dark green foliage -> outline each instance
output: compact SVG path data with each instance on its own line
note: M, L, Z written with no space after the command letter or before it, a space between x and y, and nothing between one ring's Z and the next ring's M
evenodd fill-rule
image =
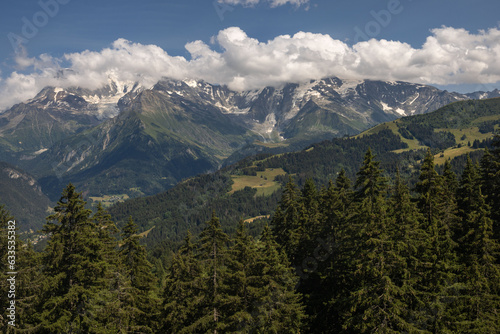
M123 226L130 215L132 214L141 232L154 227L144 242L155 258L166 258L171 248L178 249L183 237L188 229L196 236L203 230L206 221L210 219L213 209L220 213L220 219L226 232L234 233L236 229L236 222L240 219L243 213L249 217L253 217L271 214L277 205L279 197L279 192L268 196L256 196L256 190L248 187L230 194L231 186L231 179L221 171L211 175L204 175L184 182L168 192L154 196L131 200L113 206L110 211L119 226ZM262 226L257 223L248 231L254 236L259 234Z
M356 200L363 205L366 205L365 209L371 210L376 203L385 193L387 189L387 183L386 179L382 177L382 171L379 167L380 163L374 159L371 149L367 150L363 163L357 175L358 175L355 185L356 190L355 195Z
M18 240L17 246L16 261L18 272L16 279L16 326L26 332L34 332L40 328L38 321L37 307L40 303L41 283L41 272L40 274L41 263L39 254L34 251L31 244L25 244Z
M406 229L414 228L414 224L407 225L406 217L404 211L396 213L393 219L385 202L385 196L387 189L385 178L381 177L382 172L369 150L356 180L356 208L347 231L348 235L346 239L352 252L349 266L352 273L350 283L350 293L343 302L346 306L343 317L343 331L393 333L414 330L414 326L409 323L407 315L409 306L406 297L410 295L404 270L407 266L408 250L402 247L399 239L403 236L404 247L412 246L412 241L408 238ZM399 180L397 195L401 201L401 210L408 204L405 200L405 191Z
M419 294L425 305L426 311L424 315L426 326L430 332L442 332L447 326L446 313L449 306L449 300L453 300L455 276L457 272L456 245L452 238L452 228L456 223L456 217L450 210L451 199L447 198L445 180L435 171L433 157L429 150L422 164L420 176L416 188L419 195L419 206L424 217L423 228L427 233L427 239L419 254L420 262L420 269Z
M300 301L300 296L293 290L297 281L284 253L279 252L278 247L270 228L266 226L263 231L259 246L260 250L259 252L260 256L257 265L260 275L258 279L258 286L260 286L260 295L257 312L256 316L254 320L257 333L263 332L272 333L300 333L303 321L305 317L303 311Z
M120 227L124 225L129 215L133 215L141 232L155 226L145 242L155 258L159 257L172 247L177 249L182 237L189 228L195 236L202 230L204 222L209 219L213 208L218 212L224 230L232 234L236 228L236 223L243 215L247 218L263 215L272 215L280 196L278 192L269 197L255 197L254 189L247 189L229 194L231 182L230 175L240 175L246 171L269 168L282 168L289 174L276 178L284 185L292 174L295 182L301 188L308 179L312 179L318 187L326 186L328 181L336 178L342 168L345 172L346 176L354 180L359 167L363 161L365 152L370 148L388 175L394 178L397 168L412 190L418 180L420 164L427 150L412 150L397 154L393 151L408 148L407 144L403 142L399 132L394 131L392 126L380 125L375 128L374 134L357 137L338 138L314 144L302 151L274 156L263 154L247 158L237 164L210 175L204 175L182 182L168 192L144 198L131 200L115 205L110 211ZM456 103L429 114L404 117L395 123L398 129L406 128L411 124L418 124L429 130L430 140L437 129L469 127L480 117L496 115L499 109L499 99L471 102L467 101ZM453 172L461 174L465 165L465 156L460 156L450 161ZM482 150L472 151L470 156L474 161L481 158ZM249 230L254 237L260 232L261 225ZM441 132L435 135L449 137L449 133ZM442 173L442 166L436 166L437 171ZM481 143L476 145L487 145L488 140ZM438 150L434 148L431 153L436 154Z
M111 218L111 215L105 210L100 202L98 204L96 213L92 217L95 225L98 230L98 235L99 239L103 242L103 250L104 256L109 263L113 265L117 265L117 259L115 255L115 251L117 246L117 242L114 237L119 231L114 222Z
M408 129L407 127L400 127L398 130L398 131L404 138L412 140L414 137Z
M280 253L269 228L265 228L260 242L254 241L246 231L245 223L241 221L235 237L229 246L229 238L220 228L219 220L214 213L196 243L192 244L190 233L186 238L184 244L173 259L165 289L162 316L164 333L224 332L251 333L299 333L302 326L304 315L298 294L294 290L296 280L285 254Z
M99 290L104 289L106 285L105 281L108 264L103 255L104 246L98 235L98 231L90 217L90 210L86 209L81 194L76 192L74 186L70 184L64 190L61 198L54 209L55 213L48 217L43 231L51 236L42 258L42 272L44 276L42 300L43 304L40 315L40 320L44 332L59 333L66 333L73 332L77 333L90 332L95 325L96 320L92 305L93 301L98 298Z
M280 248L290 251L289 258L293 260L300 278L298 290L302 292L309 319L308 332L337 333L341 332L428 333L458 332L464 326L472 332L480 332L487 328L496 328L498 316L498 243L492 237L492 222L479 188L480 180L471 161L466 164L464 176L460 186L449 162L445 163L442 176L436 172L431 151L427 151L416 187L418 197L414 200L398 173L391 197L387 197L388 187L377 162L369 150L358 174L354 193L349 191L349 180L342 171L337 178L337 186L332 183L315 195L313 185L308 180L300 193L292 182L288 183L282 200L273 220L277 234L281 235ZM304 257L319 252L310 241L319 236L328 238L326 249L334 252L309 259L314 266L305 266ZM301 236L304 232L302 211L310 216L314 210L321 228L309 230L307 237ZM474 180L476 190L464 197L466 179ZM295 222L286 229L284 223L289 221ZM319 200L319 206L314 205L313 196ZM296 212L287 220L286 212ZM309 211L299 204L307 202ZM486 305L479 305L482 297ZM465 213L467 217L465 224L462 217ZM296 249L304 249L301 255Z
M494 121L490 121L484 122L478 125L479 132L483 134L487 133L494 132L495 126L495 125L500 123L499 119Z
M1 204L0 209L0 271L0 287L3 292L0 296L0 304L2 311L0 315L0 328L3 332L7 333L8 327L8 321L11 321L7 317L7 313L6 308L9 306L10 298L8 298L10 285L7 280L9 278L6 273L9 271L8 261L9 247L9 236L14 234L8 233L9 221L13 221L14 219L8 211Z
M288 254L290 260L294 263L296 262L299 250L299 239L301 236L301 213L303 209L298 189L291 177L286 185L279 205L272 219L271 223L273 227L273 231L276 236L277 243L282 246L286 254Z
M156 328L156 318L158 315L158 307L159 301L156 296L155 291L156 279L152 272L152 265L148 262L145 247L139 244L140 237L137 234L137 228L131 217L123 230L122 237L123 237L119 252L120 258L120 263L123 267L126 279L131 282L128 293L131 297L132 301L130 307L134 309L134 314L132 314L128 328L129 331L139 331L142 333L154 333Z
M457 329L475 333L486 332L495 332L500 330L500 322L498 321L500 313L500 301L498 297L500 292L500 267L498 263L498 257L500 249L498 241L493 238L493 222L490 216L490 208L487 204L481 189L481 182L477 166L473 165L469 157L461 181L459 191L457 195L460 209L461 224L457 234L459 245L459 252L462 268L459 278L462 284L461 295L455 304L454 316L457 320Z
M435 128L458 128L471 125L471 122L480 117L495 115L500 114L500 99L496 98L481 100L471 100L460 102L450 104L431 113L400 118L403 124L418 123L426 125L431 125Z
M412 137L418 139L421 144L429 147L434 148L443 149L452 146L456 144L455 138L453 134L446 131L434 132L434 125L430 124L415 123L411 123L406 126L407 131L411 133Z
M454 173L451 165L450 160L446 160L445 164L444 165L443 174L444 182L448 196L453 197L456 192L458 188L458 182L456 174Z
M381 165L393 165L394 157L390 156L390 151L399 149L408 148L407 144L401 141L399 136L395 135L390 129L383 129L375 135L367 135L360 138L341 138L312 145L310 149L295 153L288 153L281 156L273 157L265 160L265 166L270 168L280 166L286 171L291 174L297 174L297 182L304 185L306 178L311 178L322 183L326 183L325 180L334 179L339 171L343 168L349 177L354 178L359 166L363 161L365 152L370 148L374 154L378 155L384 153L384 158Z
M205 228L200 235L199 246L199 260L203 262L206 278L203 284L205 291L202 302L198 311L202 315L197 319L193 319L193 325L189 327L193 330L200 330L205 331L210 330L215 332L224 327L222 321L218 320L222 317L223 299L223 290L227 289L224 283L224 277L226 274L225 262L227 258L227 245L229 238L221 229L219 218L213 212L212 217L206 224Z
M155 324L157 316L155 309L155 298L153 291L155 279L146 258L146 252L143 246L139 245L132 225L127 226L122 243L121 259L114 236L117 230L108 213L99 205L96 213L91 217L91 211L85 208L86 202L70 183L65 189L52 215L48 217L44 230L49 236L48 244L42 253L36 254L30 246L23 246L19 242L17 252L19 268L17 286L20 290L16 297L18 305L17 313L20 318L17 323L24 332L43 333L126 333L133 330L137 333L156 332Z
M491 207L491 217L493 220L493 227L494 235L497 240L500 240L500 135L497 134L493 142L493 149L490 151L486 150L485 154L481 161L481 168L482 188L486 197L486 203Z
M261 286L258 284L260 274L256 264L259 259L259 255L257 245L253 239L247 232L246 223L240 221L236 235L233 241L233 245L228 252L228 258L226 262L227 272L225 279L226 293L224 304L224 309L226 316L226 325L224 330L230 332L248 332L255 327L254 316L258 310Z
M203 288L202 282L199 278L202 272L202 268L200 264L196 259L190 233L189 232L182 247L173 257L169 273L167 276L165 288L163 295L163 304L161 316L163 325L162 332L167 333L189 333L189 327L198 315Z
M393 244L393 253L397 262L397 266L393 267L392 276L393 281L398 288L401 299L401 304L405 307L404 311L399 310L400 314L400 325L410 332L419 332L418 328L421 324L422 320L421 310L424 304L418 292L418 283L420 280L418 269L422 267L420 256L422 250L425 249L428 235L422 224L424 218L417 208L417 204L412 199L408 187L401 179L398 173L391 197L388 203L390 207L389 211L390 215L391 226L389 230Z
M20 328L36 333L198 333L304 333L437 333L498 331L500 272L498 264L500 247L493 233L493 210L488 204L494 197L496 151L484 155L480 172L469 157L459 184L453 170L453 162L446 162L441 176L435 169L432 152L428 151L422 162L414 199L398 173L392 189L372 151L367 150L353 189L345 171L341 169L335 180L320 188L309 178L300 189L290 177L272 220L277 239L266 225L258 242L248 233L248 223L241 221L232 239L223 231L220 219L213 213L195 242L189 234L165 268L157 261L156 273L167 272L161 299L157 294L157 281L143 245L139 243L138 229L131 217L123 228L121 241L114 240L117 230L109 214L99 205L93 216L72 185L67 186L44 230L51 233L47 248L39 257L28 246L20 252L20 261L26 268L20 271L22 291L19 295ZM5 234L5 221L13 218L2 208L0 216Z

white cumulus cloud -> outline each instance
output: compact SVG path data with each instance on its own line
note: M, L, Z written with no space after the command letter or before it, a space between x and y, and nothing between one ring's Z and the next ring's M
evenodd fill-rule
M289 82L300 82L332 76L351 79L397 80L428 84L482 84L500 82L500 30L496 28L472 33L462 29L443 27L432 30L426 41L419 49L403 42L371 39L351 46L326 34L299 32L293 35L282 35L268 41L263 42L249 36L240 28L232 27L220 31L213 39L218 51L212 46L202 41L194 41L185 45L191 57L174 57L158 46L135 43L122 39L116 40L111 46L100 51L86 51L68 54L59 59L46 55L30 58L24 53L18 54L17 65L23 72L16 71L0 81L0 111L17 103L32 98L45 86L69 87L76 86L93 89L108 83L108 79L138 82L147 87L152 86L163 77L178 79L200 79L216 84L224 84L235 90L257 89L266 86L279 86Z

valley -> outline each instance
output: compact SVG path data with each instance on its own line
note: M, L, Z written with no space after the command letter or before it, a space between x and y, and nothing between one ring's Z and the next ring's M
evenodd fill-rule
M287 84L280 88L267 87L260 90L237 92L201 81L185 81L164 79L149 89L136 84L111 81L108 86L95 91L76 89L45 88L33 99L15 106L0 115L0 147L1 159L31 173L53 203L59 198L61 189L71 181L90 199L103 199L107 206L116 202L104 200L118 196L120 200L156 194L173 187L181 181L202 173L211 173L255 154L277 154L299 151L321 141L344 136L374 134L388 126L397 136L400 122L410 115L424 114L450 103L469 99L468 95L445 92L429 86L400 82L389 82L365 80L344 80L335 77L301 84ZM247 186L258 185L258 195L269 195L280 187L274 180L275 174L261 180L234 175L232 192ZM478 134L474 126L484 126L497 121L493 115L477 121L472 127L456 130L455 142L464 145L470 141L485 139L491 131ZM409 147L394 149L398 153L428 147L419 139L399 136ZM462 149L443 153L443 157L455 157ZM480 95L485 98L499 93L495 91Z
M137 218L137 223L144 231L153 220L157 227L145 243L153 248L161 241L160 234L172 240L178 240L180 231L188 229L195 234L201 221L209 219L211 208L217 208L223 227L232 232L241 214L246 219L257 216L273 215L273 204L291 175L298 185L304 185L307 179L311 179L320 185L326 186L329 180L334 180L342 168L351 180L355 179L358 167L362 162L365 153L370 147L388 176L393 179L398 168L402 177L408 181L411 187L417 182L419 167L427 150L431 148L437 167L441 170L448 159L455 173L460 174L463 170L462 163L467 153L476 161L482 156L485 147L489 147L493 137L493 131L500 129L500 98L458 102L443 107L432 113L407 117L378 125L356 136L328 140L314 144L300 151L273 155L269 153L252 156L211 174L188 179L167 192L143 198L129 200L111 207L110 211L117 222L123 223L130 213ZM487 122L495 122L492 132L481 133L478 126ZM467 139L461 139L465 135L472 140L470 147ZM145 203L149 203L147 212L142 209ZM170 234L174 225L176 233Z

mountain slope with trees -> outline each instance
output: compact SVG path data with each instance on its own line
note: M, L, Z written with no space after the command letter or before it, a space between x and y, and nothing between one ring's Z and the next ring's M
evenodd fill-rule
M358 133L374 125L396 119L402 116L426 113L452 102L468 99L472 96L444 91L429 86L404 82L389 82L369 80L347 80L334 77L307 82L286 84L282 87L267 87L257 90L238 92L202 81L163 79L149 89L130 82L124 83L110 81L108 85L94 91L75 88L46 87L33 99L17 105L0 115L0 160L13 164L35 176L51 199L56 202L60 190L69 182L75 183L86 194L97 197L108 196L121 196L136 197L155 194L172 187L184 178L217 170L220 166L234 163L247 156L262 152L282 153L300 150L314 142ZM483 98L496 93L478 95Z
M37 254L29 247L20 247L19 261L25 265L17 278L24 288L18 297L19 329L37 333L146 333L241 332L308 333L417 333L500 332L500 235L498 197L500 182L500 136L496 136L491 151L487 150L479 163L473 163L468 155L459 178L447 162L442 173L437 172L431 148L427 149L417 173L417 181L412 194L399 172L394 179L386 177L379 161L370 149L366 151L353 181L342 171L324 187L309 179L300 187L290 177L273 214L271 226L265 225L256 238L249 235L246 222L240 220L235 233L226 234L216 213L212 211L197 237L186 231L182 245L165 265L157 261L154 266L147 261L145 249L138 242L137 230L131 216L123 229L121 240L114 239L115 225L102 207L92 215L82 197L71 184L66 187L44 229L50 236L43 253ZM10 213L0 208L0 233L5 236ZM2 238L0 254L5 267L7 253L7 238ZM3 333L12 332L3 316L0 323ZM0 286L6 290L5 270L1 270Z
M123 224L130 214L135 217L142 232L156 226L146 240L148 247L164 247L158 245L181 241L183 233L189 228L193 234L199 233L203 222L210 218L211 210L216 209L226 231L230 232L236 229L235 221L272 214L280 195L279 191L266 195L256 195L260 184L257 172L261 174L263 180L266 171L282 168L287 175L276 176L275 182L284 185L291 174L300 186L304 185L306 180L310 178L317 184L326 186L329 180L334 180L342 169L347 177L354 179L366 151L370 148L379 161L386 174L394 178L399 167L400 174L413 187L418 180L418 171L427 149L431 148L434 158L442 161L436 168L441 173L444 166L444 156L449 154L451 167L454 172L461 174L465 165L465 154L469 153L475 162L483 156L483 148L491 145L493 130L499 128L500 112L500 99L489 100L456 102L433 113L405 118L377 126L355 137L340 138L315 144L302 151L276 155L265 154L250 157L215 173L188 179L167 192L153 196L129 200L111 207L110 212L119 224ZM255 181L237 191L231 191L235 179L243 175ZM481 133L478 126L485 123L494 122L491 132ZM399 131L410 127L413 139L409 140ZM441 133L446 133L447 141L440 141ZM254 226L257 230L262 227L257 222ZM446 119L453 120L446 123Z

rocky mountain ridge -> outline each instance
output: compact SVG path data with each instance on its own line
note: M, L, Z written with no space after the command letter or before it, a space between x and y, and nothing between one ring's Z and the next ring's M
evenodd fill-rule
M186 177L217 170L226 161L233 161L256 152L278 147L282 151L298 150L315 141L356 134L377 124L405 116L427 113L450 103L476 97L486 98L500 95L498 91L488 93L462 94L443 91L431 86L410 83L367 80L344 80L333 77L299 84L291 83L278 88L268 87L257 90L239 92L198 80L182 80L164 79L149 89L133 82L123 83L110 81L108 85L97 90L47 87L31 100L17 105L0 115L0 160L19 166L35 176L54 200L63 184L72 181L94 195L126 193L131 196L154 193L167 189Z

